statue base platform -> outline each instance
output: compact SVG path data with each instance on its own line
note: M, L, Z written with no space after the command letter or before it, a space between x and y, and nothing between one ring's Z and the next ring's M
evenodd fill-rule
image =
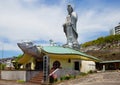
M78 50L80 50L80 45L78 44L71 44L73 45L64 44L63 47L66 48L70 48L76 50L80 51Z

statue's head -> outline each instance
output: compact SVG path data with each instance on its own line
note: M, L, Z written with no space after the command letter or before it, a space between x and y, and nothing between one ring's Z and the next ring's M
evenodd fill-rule
M71 14L73 11L73 9L71 5L69 5L67 6L68 14Z

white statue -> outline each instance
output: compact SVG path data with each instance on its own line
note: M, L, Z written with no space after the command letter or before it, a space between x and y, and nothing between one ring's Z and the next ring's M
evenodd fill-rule
M76 30L77 16L76 12L74 12L72 6L70 5L69 4L67 8L68 12L68 15L67 15L65 24L63 25L63 29L67 39L67 43L66 46L74 48L79 48L79 44L77 40L78 36L77 30Z

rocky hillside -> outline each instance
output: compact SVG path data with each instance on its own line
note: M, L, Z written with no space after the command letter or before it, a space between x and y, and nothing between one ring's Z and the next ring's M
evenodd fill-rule
M95 40L88 42L85 43L81 45L81 51L94 56L99 58L103 60L120 60L120 35L110 35L112 36L101 37Z

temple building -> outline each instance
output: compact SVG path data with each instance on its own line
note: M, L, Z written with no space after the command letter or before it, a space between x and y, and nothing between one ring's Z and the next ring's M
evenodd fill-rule
M66 48L61 46L36 46L37 45L30 47L31 48L27 48L28 50L23 51L24 53L22 57L17 61L20 64L22 64L22 68L28 70L38 71L44 74L46 72L44 72L45 70L44 69L48 70L49 75L56 74L58 78L59 78L67 74L73 75L77 75L81 73L79 72L83 72L87 73L89 71L94 71L96 70L95 66L95 62L99 62L100 60L97 58L86 54L76 50L70 48ZM24 48L26 43L27 46L28 44L28 42L24 42L22 43L18 43L19 47L20 46L24 44ZM35 48L39 50L35 52L37 53L36 54L30 50L30 49L34 49ZM45 59L46 57L46 61ZM44 80L44 77L43 78Z

